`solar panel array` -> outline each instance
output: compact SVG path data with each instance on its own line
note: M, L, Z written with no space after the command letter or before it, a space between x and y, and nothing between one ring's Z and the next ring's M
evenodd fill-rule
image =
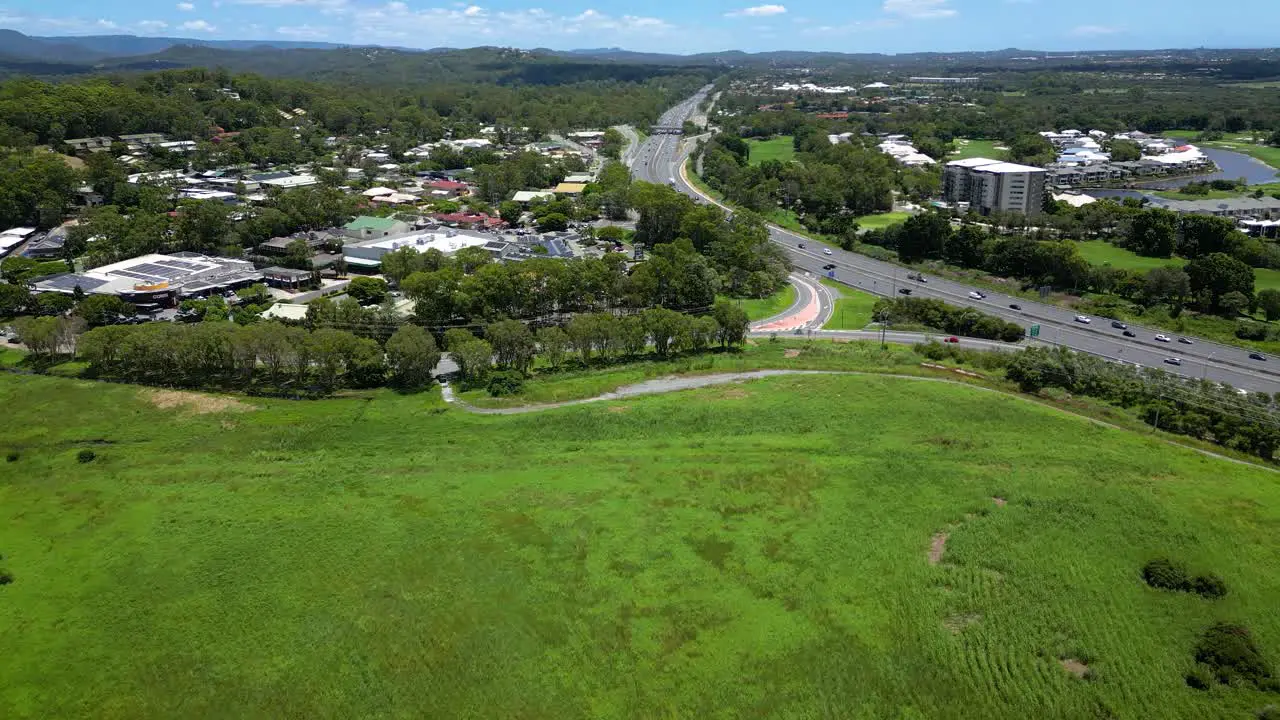
M66 274L42 280L41 286L51 289L58 289L73 292L77 285L85 292L90 292L108 282L82 275Z

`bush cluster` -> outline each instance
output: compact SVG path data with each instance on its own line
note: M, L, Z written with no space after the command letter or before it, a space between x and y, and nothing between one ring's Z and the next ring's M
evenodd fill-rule
M77 455L77 460L81 463L89 463L96 459L96 454L93 450L85 449L81 449Z
M1196 647L1195 652L1196 667L1187 678L1188 685L1205 690L1216 682L1226 684L1248 684L1263 690L1274 690L1279 688L1268 664L1257 647L1248 629L1241 625L1219 622L1206 629Z
M875 318L886 318L893 323L903 324L908 323L921 325L957 335L1010 342L1017 342L1023 338L1024 330L1018 325L970 308L961 308L949 305L940 300L921 298L903 298L899 299L882 299L877 302L873 311Z
M1209 599L1217 599L1227 595L1227 588L1224 580L1215 574L1207 573L1192 577L1183 565L1167 558L1157 558L1148 562L1142 569L1143 578L1148 585L1154 588L1182 592L1193 592Z

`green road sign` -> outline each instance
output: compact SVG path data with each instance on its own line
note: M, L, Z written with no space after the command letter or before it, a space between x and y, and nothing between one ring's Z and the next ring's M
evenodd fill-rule
M1040 333L1041 326L1039 324L1035 324L1029 327L1029 337L1038 337Z

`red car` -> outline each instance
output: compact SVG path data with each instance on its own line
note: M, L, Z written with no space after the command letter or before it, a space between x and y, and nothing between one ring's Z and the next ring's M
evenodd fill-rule
M943 342L948 343L958 343L959 341L958 337L954 336L946 337Z

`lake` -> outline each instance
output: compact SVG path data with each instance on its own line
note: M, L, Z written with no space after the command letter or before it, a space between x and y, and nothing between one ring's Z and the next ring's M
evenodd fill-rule
M1219 172L1167 180L1136 183L1134 189L1083 189L1083 192L1095 197L1123 198L1127 197L1142 198L1147 196L1141 190L1166 190L1179 188L1189 183L1225 179L1236 180L1244 177L1246 184L1252 185L1276 182L1280 175L1277 170L1250 156L1237 152L1213 148L1201 147L1202 152L1220 168Z

